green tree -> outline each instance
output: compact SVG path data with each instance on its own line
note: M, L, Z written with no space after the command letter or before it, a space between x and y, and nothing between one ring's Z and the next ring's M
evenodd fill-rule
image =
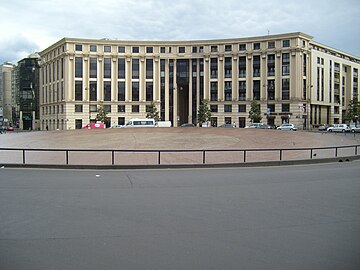
M97 110L96 121L101 121L99 122L105 123L105 121L107 118L107 113L104 108L103 102L99 102L98 107L97 105Z
M146 106L146 111L147 113L146 118L153 118L157 123L160 120L159 113L154 103L152 101L151 104Z
M258 123L260 122L262 118L261 113L260 106L255 99L251 103L251 107L249 113L249 118L250 118L252 123Z
M211 113L208 105L206 101L204 100L203 99L200 103L200 105L198 111L198 122L201 124L207 122L209 122L211 119Z
M356 96L355 95L353 99L349 101L348 108L345 115L345 119L352 122L357 123L359 120L360 113L358 104L358 97Z

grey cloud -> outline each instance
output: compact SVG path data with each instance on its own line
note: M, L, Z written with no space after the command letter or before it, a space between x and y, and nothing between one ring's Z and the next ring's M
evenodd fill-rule
M39 50L39 46L34 42L29 40L25 37L21 36L16 36L4 39L0 42L0 63L9 62L15 63L25 57L26 57L33 52L35 52Z

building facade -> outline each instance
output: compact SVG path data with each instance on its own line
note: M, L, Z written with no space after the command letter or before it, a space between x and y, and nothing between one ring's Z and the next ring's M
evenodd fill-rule
M13 98L15 91L15 65L9 63L5 63L0 66L0 126L8 127L9 126L13 126L13 105L15 104Z
M235 123L237 127L244 127L250 124L249 112L252 100L257 100L263 115L262 121L271 125L279 125L284 122L294 123L301 129L306 129L318 124L343 122L347 104L357 94L360 59L314 42L310 36L302 32L258 37L219 40L183 41L136 41L100 40L65 38L52 45L40 53L41 58L40 75L40 120L41 129L71 129L80 128L96 118L97 106L101 103L108 114L107 126L123 124L130 119L146 117L147 106L155 104L163 121L171 121L175 127L185 123L197 123L197 111L202 100L208 101L212 114L211 125L218 126L224 123Z

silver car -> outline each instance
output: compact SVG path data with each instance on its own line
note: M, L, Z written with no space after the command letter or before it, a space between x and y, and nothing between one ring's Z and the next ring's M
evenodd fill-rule
M341 132L345 133L346 132L350 132L350 127L348 125L344 124L334 124L334 125L328 128L327 127L327 132Z
M356 133L360 132L360 125L356 125L349 127L351 128L351 132L353 133L357 132Z
M297 128L295 124L287 123L285 123L283 124L276 129L281 130L296 131L297 129Z

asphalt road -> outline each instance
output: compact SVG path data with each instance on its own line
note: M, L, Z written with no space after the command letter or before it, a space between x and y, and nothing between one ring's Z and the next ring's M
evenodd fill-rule
M360 269L360 161L319 165L257 168L114 171L88 171L13 169L0 169L0 269L47 269L226 269Z

